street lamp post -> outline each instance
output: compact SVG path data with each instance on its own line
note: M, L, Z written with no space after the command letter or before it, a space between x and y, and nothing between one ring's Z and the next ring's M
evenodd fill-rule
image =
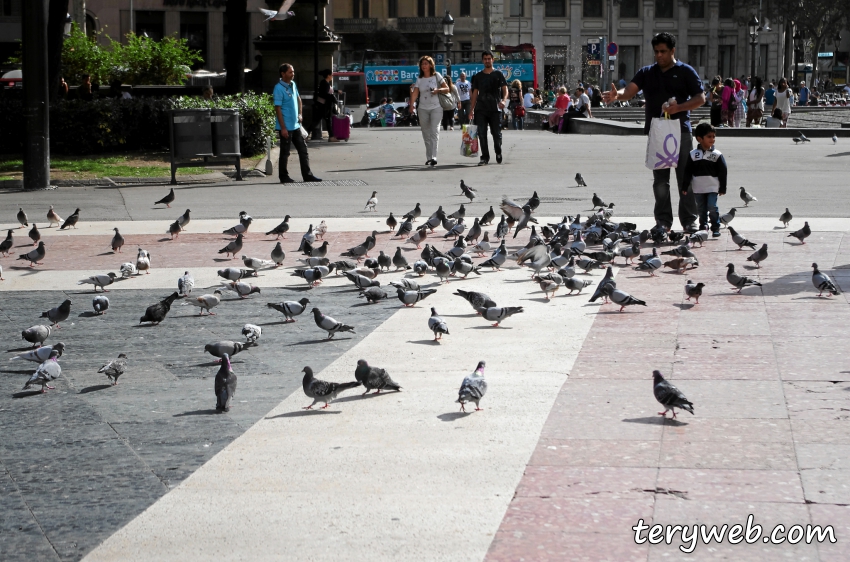
M446 60L445 58L446 73L449 78L452 78L451 61L451 48L453 45L452 39L453 35L454 21L448 9L447 11L446 9L444 17L442 20L445 48L446 46Z
M751 80L756 76L756 60L759 30L759 22L756 16L754 14L748 24L748 30L750 38L750 44L752 48L751 61L751 72L750 74Z

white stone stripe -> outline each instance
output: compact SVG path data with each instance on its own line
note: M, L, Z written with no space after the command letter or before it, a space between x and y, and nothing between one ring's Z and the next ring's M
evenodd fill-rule
M92 562L123 560L131 551L135 560L369 560L483 560L537 441L543 424L595 317L585 307L589 294L543 301L537 285L528 280L529 269L515 269L447 284L414 309L401 309L317 376L329 381L350 381L358 358L387 369L404 388L403 392L335 402L327 413L301 413L310 402L300 390L283 400L273 411L177 487L93 551L85 560ZM451 295L456 288L485 291L501 304L525 306L525 312L504 321L504 329L490 328L462 298ZM462 416L455 401L460 383L480 359L486 360L489 390L481 405L486 410ZM427 322L432 305L446 318L451 333L441 345L432 344ZM279 366L289 377L311 362L308 345L301 363ZM334 312L337 320L358 324L355 310ZM343 398L355 397L362 391L350 391ZM299 321L313 323L308 314Z

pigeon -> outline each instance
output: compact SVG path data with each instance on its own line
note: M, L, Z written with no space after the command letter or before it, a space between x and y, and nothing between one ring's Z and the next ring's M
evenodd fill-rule
M246 277L256 276L256 272L252 270L229 267L229 268L222 269L217 271L217 275L221 277L230 281L236 281Z
M97 372L105 374L114 387L118 383L118 378L125 373L127 355L124 353L120 353L117 359L112 360L102 366Z
M568 262L565 266L558 270L558 274L564 279L569 278L575 276L575 258L571 256Z
M838 139L836 135L833 135L831 138L833 144L836 144Z
M64 221L54 210L53 206L51 205L47 213L47 217L49 224L49 228L51 228L55 225L59 225Z
M462 219L465 218L465 212L466 212L464 204L461 204L458 210L448 216L448 218L458 219Z
M178 288L178 292L181 297L186 297L190 295L194 287L195 282L189 271L185 271L183 276L179 277L177 282Z
M168 313L174 300L178 298L179 294L175 292L158 303L147 307L144 315L140 319L139 323L145 322L149 322L153 325L157 325L164 320Z
M428 231L424 228L420 228L407 239L405 243L411 243L416 244L416 248L419 249L421 248L421 242L427 238Z
M220 364L225 355L232 357L250 346L244 344L228 340L224 340L211 344L206 344L204 347L204 352L220 359L215 362Z
M303 409L312 409L314 405L320 402L324 402L325 404L322 409L328 408L331 401L335 400L338 394L349 389L355 388L361 385L360 381L349 382L345 383L332 383L314 378L312 369L307 365L303 370L305 374L302 380L302 387L306 396L313 399L313 403Z
M616 288L616 283L613 278L613 271L611 266L609 265L603 278L598 285L593 295L589 300L589 302L594 302L602 296L607 303L608 295L605 288L611 286L611 291Z
M41 236L36 224L34 223L32 227L28 233L28 235L33 242L34 247L40 240Z
M41 363L47 360L53 351L57 351L57 358L62 356L65 346L64 342L58 342L50 346L42 346L27 352L23 353L11 358L10 361L15 360L23 360Z
M9 255L9 251L12 247L14 242L13 239L13 234L12 236L13 231L11 229L7 231L7 235L5 239L0 243L0 253L2 253L3 257L7 257Z
M782 222L784 226L785 229L791 221L793 217L788 208L786 208L785 212L781 214L779 218L780 222Z
M174 189L172 187L168 194L159 200L154 203L156 205L161 204L165 204L170 209L170 203L174 201L175 199Z
M474 402L476 407L476 412L481 410L479 403L487 391L487 383L484 377L484 373L485 361L480 361L475 369L474 373L465 377L459 390L457 402L461 404L461 411L465 411L465 404L469 402Z
M411 307L417 302L418 302L437 292L437 289L421 289L417 291L408 290L404 290L400 288L397 288L397 298L403 303L405 307Z
M645 271L649 272L651 277L655 276L655 271L661 268L663 264L660 258L656 255L647 259L633 269L637 271ZM655 248L652 249L655 251Z
M230 360L230 354L224 353L221 358L221 364L214 381L214 390L216 398L216 410L225 412L229 412L231 407L231 401L235 395L237 384L237 377L233 372Z
M130 278L134 275L138 274L138 271L133 263L127 262L120 266L119 270L121 273L122 279Z
M693 244L699 244L700 247L702 247L703 243L707 241L709 237L709 232L706 230L699 230L693 233L688 236L688 241Z
M729 283L733 285L733 289L737 289L737 293L741 293L742 289L748 286L761 286L761 283L745 276L742 276L735 272L735 268L734 264L730 263L727 266L727 271L726 278Z
M72 215L69 216L63 223L60 228L61 231L69 227L72 227L76 229L76 225L79 219L79 214L81 210L77 208Z
M407 259L403 256L401 248L397 247L396 251L392 257L391 260L392 265L396 267L396 271L400 270L405 270L410 269Z
M794 137L793 136L792 141L795 142L795 145L803 141L802 140L802 139L798 137Z
M378 394L383 390L388 390L401 391L400 385L392 380L392 379L385 369L369 366L366 360L362 359L357 361L357 366L355 370L355 379L367 390L362 394L367 394L371 390L375 390L374 394Z
M373 191L371 196L368 200L363 210L367 210L376 211L378 201L377 196L377 191Z
M242 335L246 337L246 344L255 344L257 340L261 337L262 333L262 327L249 323L244 325L241 331Z
M626 292L619 289L615 289L610 292L609 297L611 301L620 306L619 312L623 312L626 306L638 305L647 306L645 302L632 296Z
M745 187L741 186L740 189L740 196L744 203L747 208L749 204L751 202L759 201L753 195L746 191Z
M267 307L274 309L282 313L286 318L285 323L297 322L294 317L300 315L306 309L306 305L310 302L308 298L303 298L298 301L285 301L277 303L267 303Z
M289 231L290 226L289 223L290 215L286 215L281 223L271 230L265 233L267 235L275 234L277 239L281 238L281 237L285 238L285 233Z
M136 261L135 266L138 272L145 271L147 275L150 273L151 263L150 253L142 248L139 248Z
M26 214L22 208L19 208L19 210L17 214L17 219L20 224L19 228L23 228L27 226L29 226L28 223L28 219Z
M282 248L280 242L277 242L275 246L272 250L270 255L275 267L279 267L283 262L285 258L285 253Z
M497 305L493 299L484 293L473 291L465 291L461 289L457 289L454 295L460 296L468 301L473 308L480 314L482 312L478 309L487 309L497 307Z
M533 280L539 284L540 288L544 293L546 300L550 300L550 296L549 294L551 291L553 298L561 283L554 280L547 278L543 278L538 276L534 276Z
M363 290L359 293L358 298L365 298L369 304L375 304L380 300L389 298L386 291L377 286L373 287L369 287Z
M593 269L599 268L602 264L596 260L583 257L575 261L576 265L586 273L589 273Z
M388 271L392 264L392 257L388 256L381 250L377 259L377 261L381 271Z
M592 201L594 209L595 208L601 207L605 207L608 205L595 193L593 193Z
M434 333L435 341L441 340L443 334L449 334L448 326L442 317L439 316L435 308L431 307L431 315L428 320L428 328Z
M577 291L580 294L583 289L593 283L593 280L588 280L580 279L575 277L571 277L564 280L564 286L570 290L570 295L573 294L573 291Z
M510 217L514 220L519 220L522 216L524 212L521 205L503 195L502 202L500 208L506 216Z
M524 312L523 307L479 307L475 309L487 320L496 322L491 326L495 327L499 327L501 322L515 314Z
M523 214L517 221L513 237L515 239L519 231L524 229L528 227L528 222L537 222L531 216L532 210L530 206L526 205L522 208Z
M811 230L808 222L804 222L804 227L790 234L786 237L794 237L798 239L802 243L800 244L805 244L805 239L811 235Z
M375 237L378 233L374 230L371 235L367 236L363 243L357 246L350 248L341 254L342 256L355 258L358 262L362 260L364 256L369 258L368 251L372 249L376 242Z
M756 249L756 245L739 234L733 227L729 226L728 230L732 237L733 242L737 245L740 251L743 247L748 247L752 249Z
M187 208L185 212L177 218L175 222L180 226L181 230L185 230L187 225L190 223L191 219L190 215L191 211Z
M428 263L423 260L417 260L413 265L414 272L420 276L424 276L427 272L429 268Z
M233 281L223 289L236 293L242 300L249 295L255 293L261 293L261 289L258 287L242 281Z
M104 286L111 285L114 281L117 275L113 272L108 272L110 273L94 275L88 278L78 281L78 285L88 284L92 284L96 293L99 286L104 292L109 292Z
M58 378L61 374L61 368L57 361L59 354L58 350L52 350L48 359L39 365L37 369L23 387L24 391L35 385L41 385L41 392L43 393L48 389L54 389L55 387L49 385L49 382Z
M434 258L434 266L435 272L441 282L446 281L444 282L449 283L449 279L447 278L451 276L451 262L445 258Z
M686 243L671 250L662 252L662 255L665 255L681 257L694 257L690 247L690 242Z
M290 9L296 0L285 0L277 11L260 8L259 9L266 18L264 22L272 20L279 21L284 21L296 15Z
M182 305L191 305L199 307L200 309L199 315L203 315L205 309L209 315L216 315L210 311L220 304L222 293L220 290L216 290L211 294L205 294L197 297L193 297L183 302Z
M226 230L221 233L235 236L247 234L251 224L253 221L253 217L247 217L243 223L240 218L240 223Z
M231 241L223 248L218 251L219 254L224 253L232 259L235 258L236 254L241 251L243 244L243 234L238 234L236 239Z
M328 258L311 257L304 259L299 259L298 261L304 264L309 268L315 268L323 265L323 276L326 269L329 274L331 270L330 262Z
M577 173L575 177L575 181L576 181L578 187L587 187L587 185L584 179L583 178L581 173Z
M414 221L420 217L422 213L420 203L416 203L415 208L404 215L410 217L410 219Z
M719 217L720 222L724 225L728 227L729 223L735 218L736 208L732 207L727 214L724 214Z
M683 257L668 261L663 264L664 266L675 270L681 274L685 272L689 265L693 270L699 265L698 260L694 257Z
M487 226L492 224L492 222L495 218L495 215L492 204L488 211L484 213L479 222L480 226Z
M41 265L44 263L40 261L44 258L46 254L45 246L43 241L40 241L37 247L25 254L21 254L17 259L20 260L29 261L31 267L35 265Z
M471 273L475 273L477 275L481 275L479 268L473 265L470 261L466 261L462 256L459 258L454 260L451 264L450 270L452 275L455 276L462 275L464 279Z
M183 230L178 221L174 221L176 222L171 223L167 232L166 233L170 235L172 241L175 237L179 238L179 233Z
M322 220L318 226L314 229L314 233L315 233L318 239L323 240L328 228L325 220Z
M243 255L242 258L243 263L246 267L251 269L255 272L264 267L270 267L276 264L272 261L255 258Z
M116 227L112 229L115 233L112 239L111 243L111 247L114 253L115 252L121 253L121 249L125 242L124 237L120 234L119 229Z
M824 292L829 292L828 296L841 294L841 292L829 276L819 271L817 263L813 263L812 266L813 269L812 280L813 285L821 292L817 295L821 298Z
M705 285L706 284L701 282L694 284L690 279L686 282L684 290L686 296L686 300L690 301L692 298L695 300L695 304L699 304L699 299L702 294L702 290Z
M26 329L21 332L21 339L33 344L34 348L40 346L49 337L53 330L52 326L35 325Z
M504 239L511 229L506 220L506 216L502 215L499 223L496 229L496 238L502 240L500 239Z
M528 206L533 210L536 210L540 203L540 199L536 191L534 191L532 196L529 199L526 204Z
M400 225L397 231L393 236L393 238L406 237L412 232L413 228L413 224L411 219L407 216L405 216L403 221Z
M93 298L92 306L96 314L99 315L105 314L109 307L109 300L106 296L102 295L98 295Z
M319 328L328 332L328 340L332 339L337 332L349 332L356 333L353 326L348 325L338 322L331 317L322 314L319 308L313 308L312 312L314 316L314 321Z
M667 411L672 411L674 419L676 416L675 408L680 408L694 414L693 405L684 395L680 390L666 380L657 369L653 373L653 390L656 400L666 409L662 412L657 413L666 418Z
M460 187L462 194L468 198L470 202L473 202L477 194L474 189L466 185L462 178L460 181Z
M328 267L336 271L338 276L346 271L351 271L357 268L358 264L349 260L339 260L332 263L330 263Z
M71 299L67 299L58 306L42 313L40 317L43 318L48 318L57 329L59 329L59 322L63 322L69 317L71 305Z
M767 244L763 244L760 249L759 249L748 257L747 260L756 263L758 269L760 267L760 263L768 258L768 248Z
M484 232L484 236L472 249L479 257L483 257L486 253L492 249L489 238L489 232Z
M344 272L343 275L350 281L359 288L363 289L374 286L380 286L381 284L378 280L372 279L358 273Z
M802 142L811 142L809 138L807 138L801 131L798 133Z

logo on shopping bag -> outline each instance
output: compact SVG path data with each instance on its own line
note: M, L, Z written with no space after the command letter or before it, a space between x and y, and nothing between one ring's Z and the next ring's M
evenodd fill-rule
M677 164L679 152L678 151L678 141L673 134L668 134L665 138L662 146L665 156L658 152L655 154L658 159L654 167L657 168L664 168L675 167ZM668 148L668 141L673 140L673 148L672 153Z

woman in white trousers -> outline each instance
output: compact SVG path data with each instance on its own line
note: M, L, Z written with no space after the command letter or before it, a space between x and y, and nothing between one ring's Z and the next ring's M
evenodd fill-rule
M443 110L440 104L438 94L445 93L450 93L450 89L441 75L436 72L433 59L429 56L422 56L419 61L419 75L414 85L410 102L411 112L418 112L418 118L426 150L426 166L436 166L439 140L439 128L443 115Z

